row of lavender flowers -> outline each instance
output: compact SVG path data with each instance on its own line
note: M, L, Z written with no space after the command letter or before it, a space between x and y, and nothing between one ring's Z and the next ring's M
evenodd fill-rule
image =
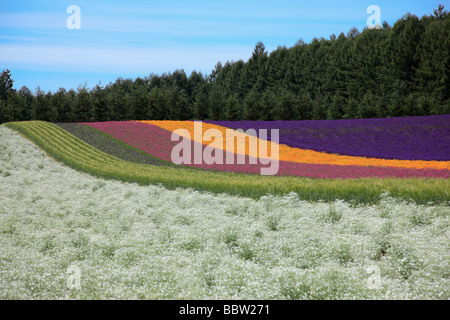
M263 129L279 129L279 135L280 143L292 147L336 154L363 157L404 160L425 160L450 161L450 115L438 115L436 116L426 116L371 119L333 120L276 121L204 121L214 124L236 129L240 128L246 130L252 128L256 130Z

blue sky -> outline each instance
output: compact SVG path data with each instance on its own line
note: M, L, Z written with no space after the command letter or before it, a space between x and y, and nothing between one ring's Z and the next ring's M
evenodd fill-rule
M270 53L280 45L292 46L301 38L308 43L315 37L329 38L331 34L347 33L353 26L362 31L370 14L365 12L370 5L378 5L381 10L381 20L392 24L407 12L420 16L431 13L441 2L448 10L449 0L368 0L280 0L276 1L256 0L247 1L227 0L170 0L128 1L108 0L97 1L77 0L0 0L0 68L11 70L15 89L25 85L34 90L38 86L45 90L55 91L60 87L75 88L86 82L89 88L100 82L104 85L119 77L128 78L144 77L152 73L159 74L171 72L177 69L184 69L188 76L194 69L208 75L217 62L248 60L257 42L262 41ZM81 12L81 29L68 29L65 22L70 16L66 9L71 5L77 5Z

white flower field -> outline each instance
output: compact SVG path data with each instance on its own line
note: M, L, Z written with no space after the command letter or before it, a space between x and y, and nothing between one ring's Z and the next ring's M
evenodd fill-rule
M258 200L206 193L187 189L168 190L159 186L147 186L100 179L76 171L53 160L31 142L4 126L0 126L0 299L395 299L450 299L450 209L444 205L420 205L402 202L385 195L379 204L354 206L342 201L331 203L302 201L296 193L278 197L264 197Z

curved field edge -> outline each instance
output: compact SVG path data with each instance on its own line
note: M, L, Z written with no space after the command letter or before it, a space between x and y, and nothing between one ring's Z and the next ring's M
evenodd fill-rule
M442 203L447 204L450 200L448 192L450 185L450 179L423 179L413 178L409 179L371 178L348 180L334 180L317 179L283 176L264 176L233 173L203 171L146 165L128 162L102 152L55 125L47 122L39 121L11 122L4 125L19 132L38 146L55 159L75 169L98 177L136 183L143 185L160 184L169 189L182 188L188 188L215 193L224 193L257 199L265 195L282 195L294 192L298 194L301 199L316 201L332 201L339 199L355 203L378 203L382 194L388 192L391 196L415 202L419 204L432 203Z
M170 161L159 158L122 141L109 134L89 125L78 123L52 123L97 149L105 153L118 158L122 160L140 164L159 166L174 167L178 169L183 169L205 171L218 172L218 169L213 169L201 167L191 167L183 165L177 165ZM255 174L246 172L246 174Z
M125 161L158 166L176 166L172 163L152 156L145 152L123 142L95 128L81 124L75 123L52 123L54 124L99 150L106 153L119 158Z

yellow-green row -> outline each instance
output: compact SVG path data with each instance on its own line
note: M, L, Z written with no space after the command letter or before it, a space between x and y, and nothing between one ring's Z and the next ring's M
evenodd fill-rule
M316 179L287 176L264 176L247 174L205 171L190 169L179 170L175 167L166 167L147 165L128 162L102 152L82 141L56 125L41 121L30 121L28 122L12 122L4 125L19 132L37 145L53 158L77 170L82 171L101 178L114 179L146 185L151 184L160 184L170 189L181 187L216 193L224 193L256 199L268 194L281 195L296 191L302 199L315 201L319 200L330 201L337 199L358 203L375 203L379 201L381 195L387 191L392 196L421 203L440 203L449 204L450 200L449 192L450 188L450 179L420 179L416 178L406 179L383 178L339 179Z

